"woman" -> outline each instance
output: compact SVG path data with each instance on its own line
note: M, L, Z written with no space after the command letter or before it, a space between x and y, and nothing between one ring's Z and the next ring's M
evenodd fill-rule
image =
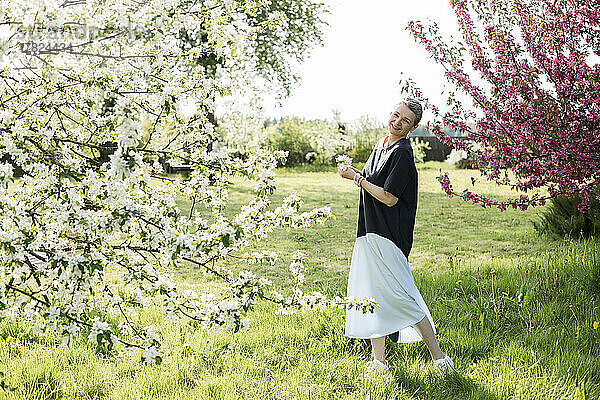
M391 114L388 124L388 134L377 143L362 172L352 167L337 170L341 177L353 180L360 189L359 212L357 236L352 256L347 294L356 298L373 297L380 306L372 313L363 313L358 310L347 310L345 335L354 338L367 338L371 340L374 357L366 366L366 374L387 373L389 369L385 356L385 337L389 335L394 342L408 342L425 341L437 370L446 373L453 373L453 362L440 348L436 338L434 325L428 309L415 285L407 259L412 246L417 201L418 179L411 145L406 136L417 128L422 115L422 107L418 101L409 98L402 101Z

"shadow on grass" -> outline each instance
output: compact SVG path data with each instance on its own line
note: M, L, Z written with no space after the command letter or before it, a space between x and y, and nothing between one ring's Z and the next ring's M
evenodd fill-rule
M452 375L442 375L436 372L431 364L431 360L424 344L396 344L386 339L386 349L390 366L390 371L397 391L412 399L425 399L429 400L436 399L442 400L459 399L466 399L499 400L504 398L498 396L479 384L473 379L462 375L459 371ZM366 340L358 340L354 347L367 359L372 357L370 342Z
M392 374L398 389L412 398L419 399L474 399L497 400L501 399L491 392L486 388L482 387L473 380L462 375L458 372L452 375L441 375L431 372L423 376L418 376L407 371L400 365L396 365L391 368Z

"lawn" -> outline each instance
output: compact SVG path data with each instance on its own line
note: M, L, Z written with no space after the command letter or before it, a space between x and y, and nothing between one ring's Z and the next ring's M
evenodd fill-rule
M0 391L0 398L15 399L391 399L591 399L600 398L600 329L593 329L593 321L600 321L600 245L595 240L558 240L537 235L532 226L538 210L500 212L467 204L443 195L435 178L441 164L427 164L420 168L420 195L413 249L410 260L415 279L433 315L442 348L453 357L459 374L447 379L435 374L423 343L405 345L387 344L392 375L384 379L365 379L361 371L371 356L369 342L343 337L344 311L304 312L289 316L275 315L273 305L262 302L251 314L251 330L241 333L201 331L190 324L175 325L161 320L161 309L151 307L138 314L139 321L152 321L163 339L164 362L158 366L141 365L138 353L106 357L96 353L84 338L74 344L55 346L52 338L37 340L30 334L28 322L7 319L0 323L0 370L13 391ZM274 203L293 191L305 199L305 208L329 205L337 217L322 226L297 230L281 230L249 250L278 250L281 260L276 266L252 266L253 270L272 279L276 287L290 288L286 263L294 251L301 250L307 254L306 289L314 288L332 295L345 293L349 259L355 237L358 192L352 182L339 178L332 170L279 169ZM218 291L222 286L189 265L175 272L183 286ZM248 199L251 184L237 180L230 191L232 211ZM458 189L471 185L471 171L455 170L449 171ZM475 185L482 192L503 197L511 195L502 188L480 182ZM231 258L227 263L232 269L248 269ZM182 199L181 208L190 206Z

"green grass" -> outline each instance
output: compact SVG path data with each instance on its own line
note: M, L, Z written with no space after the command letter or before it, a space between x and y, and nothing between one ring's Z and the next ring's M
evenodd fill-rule
M13 391L0 391L0 398L13 399L420 399L595 399L600 397L600 329L593 330L592 323L600 318L600 244L595 241L557 241L535 234L531 222L539 211L516 212L485 209L445 197L435 179L439 165L426 164L420 171L420 194L414 245L410 259L416 282L432 313L442 348L452 356L460 375L446 379L435 374L423 343L405 345L387 344L392 375L386 379L366 379L361 375L365 362L371 358L369 341L343 337L343 311L305 312L290 316L275 316L273 304L261 303L251 314L251 330L239 334L206 332L184 323L181 327L161 321L161 309L153 308L140 313L138 319L152 322L164 340L165 361L159 367L140 364L138 353L109 358L96 353L84 339L69 345L54 346L52 338L38 340L29 334L27 321L3 320L0 324L0 367ZM322 226L299 230L281 230L252 249L276 249L283 259L274 267L252 266L255 271L273 278L275 286L286 286L289 275L285 265L291 253L299 248L308 254L307 285L332 294L345 294L348 264L354 240L358 194L355 185L326 170L278 170L278 189L273 203L294 190L305 200L305 208L329 205L337 217ZM189 266L176 271L184 286L218 290L220 285ZM231 191L231 203L234 209L248 199L251 184L237 180ZM450 171L458 190L470 184L470 171ZM503 197L511 195L496 186L479 183L482 192ZM245 268L232 260L227 264L234 269Z

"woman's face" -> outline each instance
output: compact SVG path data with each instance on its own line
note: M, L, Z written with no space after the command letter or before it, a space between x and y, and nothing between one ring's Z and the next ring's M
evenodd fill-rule
M390 118L388 122L388 130L391 135L399 137L406 137L408 134L416 129L416 126L413 126L416 116L405 103L401 103L396 110L392 112Z

